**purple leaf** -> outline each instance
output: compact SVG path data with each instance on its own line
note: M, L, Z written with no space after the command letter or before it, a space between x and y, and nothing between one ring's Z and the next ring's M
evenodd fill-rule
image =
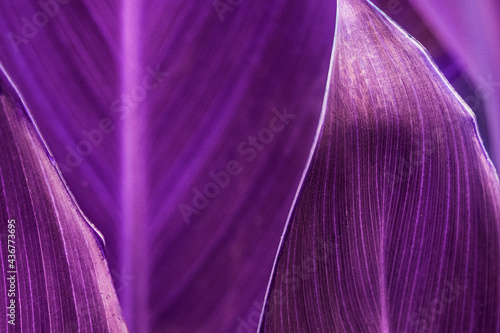
M500 186L497 174L480 141L472 111L451 87L419 43L366 0L340 0L328 91L314 150L292 209L276 262L261 321L261 332L498 332L500 328Z
M0 324L0 332L128 332L122 319L120 307L98 239L99 235L80 210L61 179L52 157L29 118L9 80L0 72L0 135L2 146L0 153L0 216L2 229L0 233L0 270L2 278L0 284L0 298L3 302Z
M49 1L53 14L45 24L36 25L46 11L39 2L22 0L1 5L0 48L2 60L20 88L72 191L83 209L105 236L110 267L131 332L234 332L240 327L256 328L274 258L289 210L312 144L326 84L329 57L333 40L335 2L330 0L257 2L243 1L125 1L118 3L87 1ZM8 32L24 37L26 42L13 43Z

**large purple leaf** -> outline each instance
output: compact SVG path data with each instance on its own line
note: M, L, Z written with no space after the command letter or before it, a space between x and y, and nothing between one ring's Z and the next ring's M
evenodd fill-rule
M335 2L330 0L254 2L244 1L124 1L115 3L88 1L23 0L0 4L0 44L1 58L25 97L71 189L83 209L105 236L110 266L130 330L134 332L231 332L243 327L255 330L282 230L312 144L319 117L333 39ZM214 198L198 199L199 193L205 191Z
M78 207L62 181L51 156L30 120L8 79L0 72L0 135L2 146L0 153L0 217L1 221L0 240L0 272L2 277L0 284L0 298L3 303L1 312L0 332L108 332L119 333L128 332L121 315L121 310L98 239L98 235Z
M500 186L497 174L480 141L472 111L453 89L418 42L365 0L340 0L328 92L314 150L293 207L276 262L261 321L261 332L498 332L500 328Z

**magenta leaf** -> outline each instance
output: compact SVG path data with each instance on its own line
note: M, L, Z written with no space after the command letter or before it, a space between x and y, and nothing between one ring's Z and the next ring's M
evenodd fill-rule
M276 262L261 319L260 332L500 332L500 184L496 172L481 143L472 111L451 87L421 45L369 2L364 0L339 0L336 33L327 95L314 150L292 209Z
M333 41L335 2L330 0L303 2L292 0L268 2L234 1L140 1L100 2L84 0L22 0L0 4L0 58L22 93L79 204L106 239L106 254L130 332L233 332L244 326L255 331L280 238L314 138L326 84L329 58ZM26 39L14 43L9 32Z
M116 295L100 245L100 237L78 207L53 164L54 160L29 118L10 81L0 72L0 135L2 146L0 153L0 217L1 221L0 240L0 270L2 278L0 284L0 298L4 302L1 310L0 331L29 333L50 332L127 332Z

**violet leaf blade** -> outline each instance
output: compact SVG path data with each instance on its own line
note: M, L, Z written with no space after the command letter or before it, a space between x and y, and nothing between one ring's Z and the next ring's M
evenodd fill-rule
M331 66L329 91L315 147L291 213L276 262L261 319L260 332L292 331L303 332L429 332L496 331L500 330L500 241L500 185L498 176L481 143L472 111L451 87L420 44L366 0L339 0L337 16L337 27Z
M29 118L9 79L1 72L0 79L0 134L2 145L0 152L0 215L2 229L0 233L0 255L1 273L0 292L4 305L1 311L0 332L102 332L117 333L128 332L122 317L118 301L96 232L76 204L53 163L53 159Z
M134 332L219 332L243 329L255 330L272 264L290 205L312 143L326 83L328 63L334 29L331 19L336 3L326 0L309 2L277 1L271 4L243 2L228 9L215 0L198 3L182 1L154 2L124 1L115 5L75 0L60 4L58 13L15 53L10 40L4 35L0 36L3 60L14 76L74 194L83 209L105 236L110 266L130 330ZM13 6L2 5L2 30L22 34L23 16L32 21L33 14L41 10L38 1L19 1ZM111 120L100 127L103 119Z

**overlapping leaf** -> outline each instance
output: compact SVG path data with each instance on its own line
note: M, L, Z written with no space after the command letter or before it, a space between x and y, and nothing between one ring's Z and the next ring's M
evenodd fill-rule
M50 332L127 332L106 262L99 244L97 235L82 213L65 186L52 162L53 158L47 150L6 77L0 73L0 135L2 147L0 151L0 217L1 221L0 240L0 299L4 302L1 310L0 331L29 333Z
M261 332L496 332L500 330L500 186L498 177L480 141L472 112L439 72L421 45L366 0L340 0L328 95L314 151L292 211L276 263L261 323Z

